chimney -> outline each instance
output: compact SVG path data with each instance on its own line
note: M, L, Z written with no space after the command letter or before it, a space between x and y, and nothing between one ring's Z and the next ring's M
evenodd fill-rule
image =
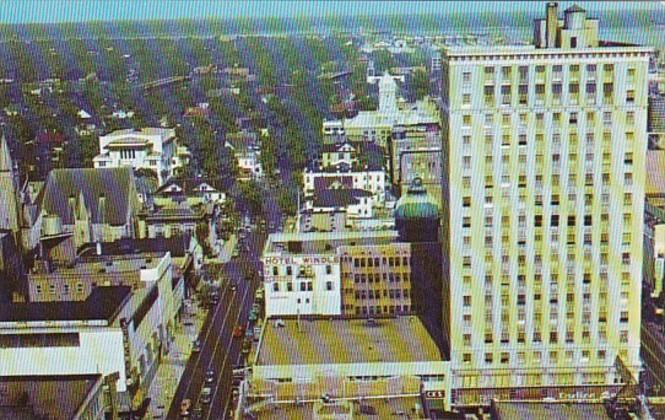
M546 48L552 48L556 47L556 37L558 25L558 4L555 2L548 2L546 8Z

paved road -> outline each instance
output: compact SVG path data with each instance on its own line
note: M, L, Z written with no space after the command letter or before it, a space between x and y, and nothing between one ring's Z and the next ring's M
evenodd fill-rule
M191 356L177 389L168 414L169 419L178 418L180 404L183 399L190 399L196 407L201 390L204 385L205 371L213 369L217 377L212 385L212 402L208 405L203 405L205 419L226 419L231 402L232 369L240 360L242 339L232 337L232 332L236 325L246 325L254 298L254 293L258 285L257 271L260 267L259 259L266 235L251 233L246 240L247 248L240 246L241 255L223 266L224 275L237 285L237 290L232 292L229 284L223 284L219 304L210 311L200 334L201 352Z

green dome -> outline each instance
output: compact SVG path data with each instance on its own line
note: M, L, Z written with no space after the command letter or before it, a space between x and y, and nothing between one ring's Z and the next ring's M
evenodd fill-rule
M396 218L406 219L423 218L439 218L439 209L435 200L428 194L426 189L422 184L422 178L415 178L405 194L397 202L394 214Z

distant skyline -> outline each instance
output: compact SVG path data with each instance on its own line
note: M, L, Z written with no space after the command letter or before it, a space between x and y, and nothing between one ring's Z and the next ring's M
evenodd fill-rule
M129 20L135 21L146 20L201 19L211 18L226 19L230 18L309 17L415 14L438 14L450 12L465 13L483 11L522 11L529 12L544 10L545 1L540 2L452 1L445 2L421 1L397 1L391 2L369 1L238 1L178 0L0 0L0 24L52 23ZM665 5L662 1L642 2L609 2L561 1L559 6L563 9L575 3L593 13L602 10L613 10L647 9L665 11Z

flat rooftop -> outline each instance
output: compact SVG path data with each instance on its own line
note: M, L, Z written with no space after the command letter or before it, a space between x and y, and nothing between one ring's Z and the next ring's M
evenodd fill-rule
M541 56L545 55L552 56L563 54L592 54L608 52L608 49L619 52L623 50L633 52L650 53L653 48L630 44L599 41L599 46L590 48L538 48L534 45L521 45L467 46L448 46L443 48L444 54L449 57L454 56L483 56L487 55L511 57L516 54L532 54Z
M0 305L0 323L11 322L65 321L105 321L110 324L115 318L131 295L131 288L127 286L105 286L103 287L95 287L85 301L41 302L15 303Z
M422 419L426 418L420 410L420 414L415 410L416 404L421 404L419 397L402 397L386 399L366 399L361 402L356 400L348 402L351 407L347 405L330 405L322 406L311 402L300 404L282 404L275 406L267 406L256 413L258 420L265 419L302 420L317 419L327 415L349 415L348 411L352 409L353 419L374 419L401 418ZM316 408L318 416L313 415Z
M296 318L290 319L280 318L284 321L285 327L275 327L275 319L270 319L266 324L258 357L257 365L281 365L338 364L383 362L393 363L408 362L441 361L442 357L434 341L416 316L402 316L389 318L377 318L371 326L367 319L336 319L322 318L316 319L301 317L299 323Z
M89 394L96 391L101 384L102 378L101 374L95 375L57 375L35 376L8 376L0 377L0 387L3 391L0 395L0 418L25 419L45 418L52 419L71 419L76 417L78 409L85 401ZM20 400L27 396L27 404L22 405Z
M264 253L298 254L309 253L319 253L323 252L332 253L336 253L336 246L349 245L355 245L388 243L397 240L399 233L395 230L379 230L377 231L347 231L325 232L287 232L270 234L267 241L264 249Z
M76 264L71 267L57 267L55 271L51 273L37 272L29 275L40 276L69 277L79 277L83 279L97 276L101 273L109 274L128 275L138 275L140 270L156 268L167 252L152 252L150 253L124 255L108 255L84 257L77 260Z

